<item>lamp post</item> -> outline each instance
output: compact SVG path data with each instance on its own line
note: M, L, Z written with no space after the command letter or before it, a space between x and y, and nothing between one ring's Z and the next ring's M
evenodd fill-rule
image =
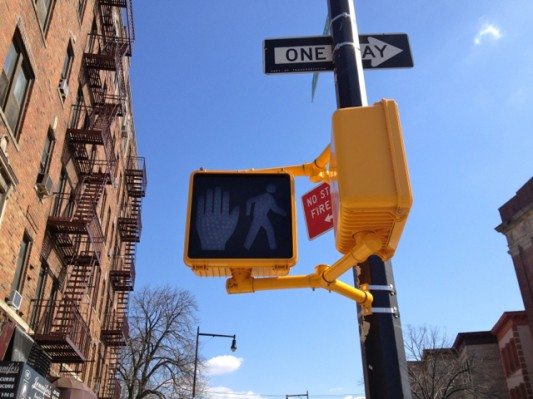
M198 326L197 330L196 339L195 355L194 372L193 379L192 398L195 398L196 388L196 381L197 369L198 357L199 337L202 336L217 337L230 338L232 339L232 343L230 348L233 353L237 350L236 335L227 335L219 334L205 333L201 333Z
M288 399L293 397L300 398L306 397L304 398L309 399L309 395L307 390L305 394L287 394L285 399Z

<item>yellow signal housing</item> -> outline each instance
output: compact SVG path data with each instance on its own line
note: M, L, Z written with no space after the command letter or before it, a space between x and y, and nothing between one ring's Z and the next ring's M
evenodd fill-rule
M342 253L346 254L357 244L355 238L358 233L371 232L376 234L384 244L377 254L386 260L392 257L396 249L412 204L412 195L397 103L392 100L384 99L371 106L339 109L333 114L330 168L331 190L333 200L334 226L336 247Z

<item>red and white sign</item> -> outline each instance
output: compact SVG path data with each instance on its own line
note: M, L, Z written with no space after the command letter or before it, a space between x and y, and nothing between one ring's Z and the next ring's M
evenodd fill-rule
M307 225L309 239L311 240L333 228L333 212L330 191L330 187L328 183L323 183L302 196L303 207Z

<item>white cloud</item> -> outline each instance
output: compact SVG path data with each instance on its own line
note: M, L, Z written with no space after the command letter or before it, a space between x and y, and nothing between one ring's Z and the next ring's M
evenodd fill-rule
M346 396L342 399L365 399L365 396L359 396L347 395L349 396Z
M474 39L474 45L480 45L485 37L491 38L493 40L498 40L503 36L499 27L493 24L487 23L483 23L481 26Z
M240 392L234 391L230 388L221 386L217 387L210 387L206 393L206 397L210 399L265 399L259 394L255 393L251 391Z
M228 355L222 356L217 356L210 359L206 362L205 368L205 373L209 375L218 375L230 373L235 371L240 368L240 367L243 362L243 358L238 358L234 356Z

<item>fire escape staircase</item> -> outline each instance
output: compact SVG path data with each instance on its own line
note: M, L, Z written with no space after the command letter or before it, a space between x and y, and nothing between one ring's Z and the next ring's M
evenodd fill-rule
M90 333L89 328L78 310L82 298L86 291L95 269L99 266L104 243L104 239L99 220L96 213L96 206L103 189L102 180L86 177L80 181L76 190L68 195L58 194L50 216L47 227L52 237L55 246L64 266L64 287L61 297L42 301L36 304L38 317L34 327L34 338L56 363L85 363L90 341Z
M66 134L66 150L63 159L64 165L72 160L79 179L76 189L67 194L58 193L48 221L47 229L64 266L60 276L62 293L59 297L41 301L36 305L38 314L34 327L34 338L50 356L55 363L80 364L86 362L91 338L89 327L80 313L80 306L83 298L88 291L95 269L99 267L105 241L96 209L106 185L112 184L117 162L111 137L111 126L117 116L122 116L126 109L129 92L124 72L123 57L131 55L131 44L134 37L131 0L98 0L102 32L89 38L94 45L83 55L83 63L92 101L91 107L80 104L73 106L70 124ZM99 390L99 399L119 399L120 387L117 383L116 374L119 351L128 338L127 310L130 292L133 288L135 275L135 245L140 239L141 226L140 221L141 201L145 194L146 176L143 158L129 157L125 175L128 198L128 206L118 220L118 230L124 252L113 262L110 279L114 292L114 309L104 320L100 338L106 346L106 363L108 367ZM126 25L118 32L114 24L116 7L125 9L120 16L127 18Z
M107 315L101 333L101 340L106 345L108 358L107 363L109 367L99 398L104 399L112 399L116 397L116 375L118 364L118 359L120 347L126 344L128 337L128 326L127 319L129 296L134 287L135 275L135 258L136 244L140 238L140 225L141 203L142 199L145 195L147 182L145 163L145 159L141 157L129 157L125 171L125 179L129 205L125 216L118 219L118 228L124 253L115 256L110 274L110 281L112 285L115 297L115 309Z
M135 275L135 245L140 239L141 202L146 186L146 174L144 166L144 159L129 157L125 173L126 188L128 195L128 205L117 222L121 251L113 258L109 278L114 294L113 306L105 316L100 338L106 347L106 362L108 366L98 393L99 399L115 399L120 397L120 386L116 378L120 347L126 345L128 337L128 326L127 319L129 296L134 287ZM108 116L124 115L129 94L122 59L131 55L134 36L131 0L98 0L102 35L97 38L99 51L95 54L84 55L89 86L91 87L95 106L106 111ZM115 75L114 95L105 94L109 85L102 79L103 71L112 71ZM120 12L122 21L125 25L118 32L115 22L115 12ZM110 62L113 57L115 61L113 69Z

